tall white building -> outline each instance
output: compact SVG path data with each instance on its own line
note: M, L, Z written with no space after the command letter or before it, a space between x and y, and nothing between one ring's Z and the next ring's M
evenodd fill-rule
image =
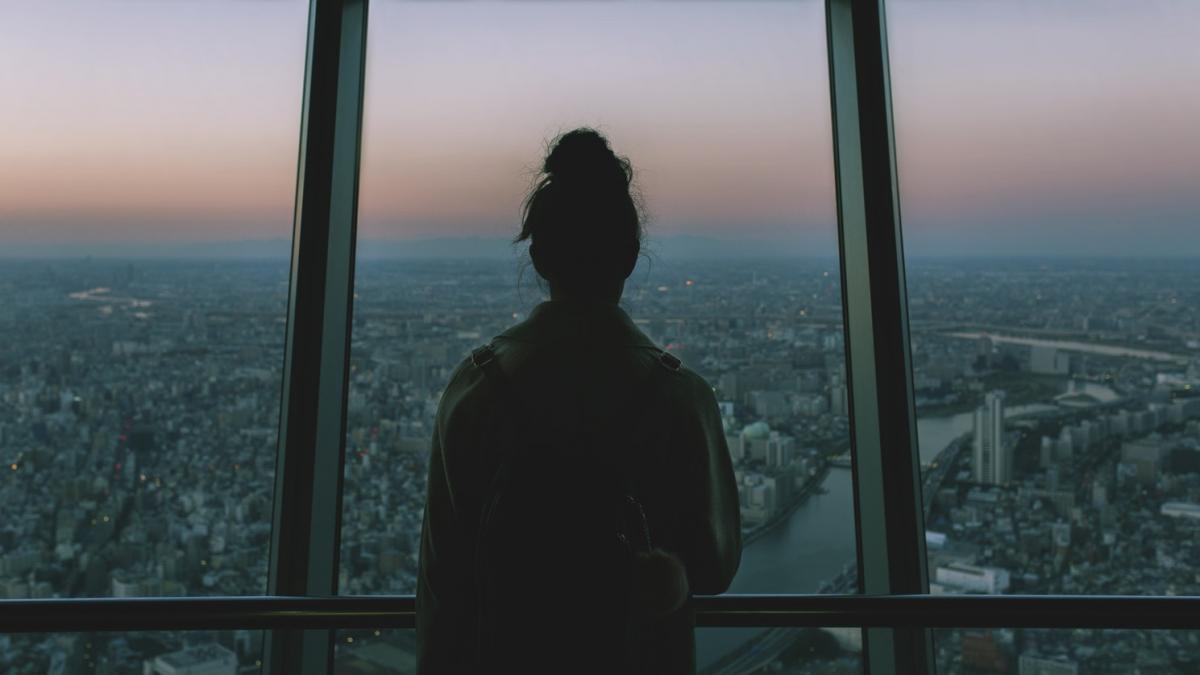
M790 464L795 454L795 440L790 436L781 434L777 431L771 431L766 442L766 461L768 467L785 467Z
M1004 443L1004 391L993 391L986 394L982 405L976 409L974 418L973 470L974 480L979 483L998 485L1006 484L1011 480L1012 466L1011 450Z

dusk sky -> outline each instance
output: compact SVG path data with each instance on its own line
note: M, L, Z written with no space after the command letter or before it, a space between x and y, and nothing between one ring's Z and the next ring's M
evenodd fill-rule
M835 253L834 194L822 2L376 2L372 2L359 236L369 240L463 236L510 237L545 139L582 123L599 127L633 161L648 209L651 237L687 234L799 244L818 256ZM906 249L912 254L1200 255L1200 1L892 0L887 9ZM290 236L307 10L301 0L55 1L0 5L0 87L7 93L0 114L0 244L12 253L55 245L281 239Z

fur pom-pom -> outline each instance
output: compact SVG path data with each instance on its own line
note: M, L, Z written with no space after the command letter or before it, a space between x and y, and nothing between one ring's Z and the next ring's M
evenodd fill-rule
M686 570L681 560L675 555L662 549L657 548L648 552L636 554L633 567L633 579L632 598L635 616L645 619L660 618L679 609L687 599L689 592L689 585Z

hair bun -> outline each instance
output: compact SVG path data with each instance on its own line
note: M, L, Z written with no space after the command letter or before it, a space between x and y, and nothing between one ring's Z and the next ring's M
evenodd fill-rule
M538 180L522 205L522 226L516 242L531 240L529 254L539 275L558 288L580 297L607 297L616 287L615 282L629 277L640 251L643 232L640 214L631 191L633 169L629 161L615 154L603 135L591 128L579 128L561 135L550 144Z
M553 183L574 185L599 184L617 184L626 189L631 181L631 176L628 163L615 155L604 137L593 129L581 128L569 132L561 136L545 160L543 170Z

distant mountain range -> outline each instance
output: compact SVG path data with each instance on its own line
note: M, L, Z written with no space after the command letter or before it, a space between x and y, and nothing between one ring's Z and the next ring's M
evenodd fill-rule
M0 258L75 258L88 256L110 258L288 258L291 253L291 241L284 239L196 242L164 242L29 244L7 245L0 249ZM668 259L829 257L836 254L836 241L812 241L744 240L686 235L648 237L646 249L653 256ZM482 237L407 239L364 239L359 242L358 255L359 259L509 259L523 251L524 246L514 245L509 239Z

